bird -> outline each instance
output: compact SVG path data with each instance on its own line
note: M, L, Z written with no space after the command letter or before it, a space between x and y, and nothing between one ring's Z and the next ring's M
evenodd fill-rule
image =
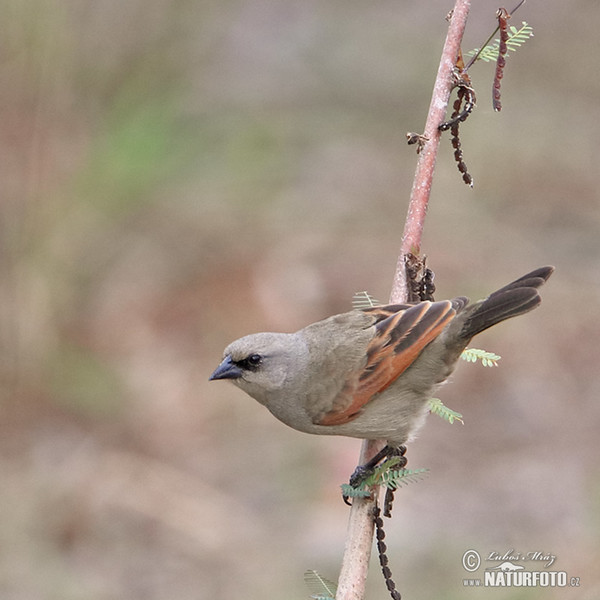
M242 337L226 346L222 361L210 376L209 380L229 380L265 407L278 419L294 429L311 434L344 436L372 440L385 440L389 449L397 449L413 439L426 419L432 394L452 373L461 354L474 336L504 320L523 314L537 307L541 301L538 290L554 272L554 266L544 266L526 274L473 304L464 296L448 300L374 306L331 316L292 333L262 332Z

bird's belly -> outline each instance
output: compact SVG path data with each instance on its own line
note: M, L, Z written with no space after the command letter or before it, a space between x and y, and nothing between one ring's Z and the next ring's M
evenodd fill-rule
M364 439L384 439L396 444L402 444L411 440L423 424L429 411L428 396L412 392L399 394L391 390L386 390L370 401L352 421L339 425L326 426L310 424L309 433L325 435L339 435Z

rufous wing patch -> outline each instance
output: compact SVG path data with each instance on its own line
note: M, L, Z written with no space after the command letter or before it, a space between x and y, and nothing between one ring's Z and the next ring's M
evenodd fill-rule
M353 420L373 397L387 388L414 362L426 345L435 339L457 314L450 300L434 302L423 302L413 305L392 305L372 308L368 310L376 313L379 318L375 326L375 334L367 349L367 360L363 371L351 375L334 401L334 406L345 407L328 412L316 423L322 425L339 425Z

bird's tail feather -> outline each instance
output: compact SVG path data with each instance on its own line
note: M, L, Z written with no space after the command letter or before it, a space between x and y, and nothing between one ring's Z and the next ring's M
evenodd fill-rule
M539 268L514 281L493 293L476 307L474 309L465 322L461 331L461 337L468 340L488 328L506 319L523 314L537 307L541 301L538 290L547 280L554 271L554 267L549 266Z

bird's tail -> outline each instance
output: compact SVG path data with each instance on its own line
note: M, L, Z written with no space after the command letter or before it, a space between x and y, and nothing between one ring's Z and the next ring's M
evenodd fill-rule
M460 336L467 341L482 331L506 319L523 314L537 307L541 301L538 290L548 279L555 269L551 265L537 269L523 276L493 293L489 297L475 305L463 325Z

